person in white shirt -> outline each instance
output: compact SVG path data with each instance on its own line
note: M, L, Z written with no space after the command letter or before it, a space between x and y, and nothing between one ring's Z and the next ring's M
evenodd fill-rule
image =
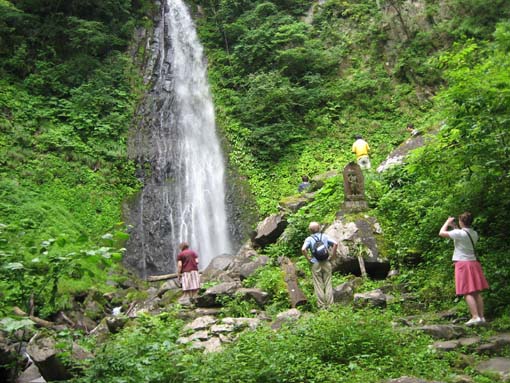
M455 273L456 295L464 295L472 317L465 324L469 326L478 325L485 323L483 299L480 292L489 287L480 264L477 260L475 254L475 245L478 240L478 233L470 227L474 218L470 212L465 212L459 216L459 229L455 224L455 217L449 217L440 229L439 236L453 239L454 243L454 251L452 259L455 266Z

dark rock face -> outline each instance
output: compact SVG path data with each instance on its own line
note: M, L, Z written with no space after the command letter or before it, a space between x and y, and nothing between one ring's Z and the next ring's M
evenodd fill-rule
M125 221L131 225L124 263L143 277L175 272L176 266L175 256L178 252L178 244L183 241L189 242L192 248L197 251L203 265L207 264L214 256L233 253L229 240L233 226L228 224L224 184L225 179L224 162L215 128L212 100L207 83L206 64L189 12L181 3L169 2L157 2L158 14L155 18L155 28L147 47L152 54L144 68L146 84L149 90L137 111L137 117L130 135L128 145L128 156L136 163L136 174L143 186L137 197L125 204Z
M264 247L272 243L274 243L283 232L287 226L287 222L282 214L275 214L268 217L263 221L259 223L255 232L252 237L252 241L255 247Z

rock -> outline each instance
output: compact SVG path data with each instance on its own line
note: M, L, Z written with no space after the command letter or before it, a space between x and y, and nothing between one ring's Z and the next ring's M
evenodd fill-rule
M4 336L2 331L0 331L0 381L9 381L11 372L11 366L16 364L18 355L15 344L9 344L8 340Z
M495 357L483 362L479 363L475 369L481 373L494 373L499 375L501 379L505 382L510 382L510 358L499 357Z
M391 379L384 382L387 383L443 383L445 382L434 381L430 381L417 378L413 377L408 377L404 376L396 379Z
M157 297L157 293L155 296L146 300L142 302L136 302L126 313L127 316L131 318L137 317L143 313L158 314L160 311L160 303L161 299Z
M35 363L44 379L48 381L57 380L57 381L70 379L72 376L70 373L62 363L57 356L56 342L53 338L39 334L36 334L30 341L27 347L27 353Z
M455 325L428 325L414 328L414 330L420 331L425 333L437 339L444 339L449 340L458 338L465 334L466 331L464 327L459 326Z
M485 354L494 354L498 352L510 344L510 333L502 333L496 335L489 338L487 343L481 344L477 349L478 353Z
M306 193L287 197L281 200L279 204L279 210L285 213L294 213L304 206L308 203L313 201L316 193Z
M233 332L235 330L235 326L232 322L232 324L218 324L211 326L210 330L211 334L216 335L222 334L229 333Z
M204 353L206 353L217 352L221 350L221 342L219 338L217 337L213 337L208 340L204 342L202 342L202 345L204 349Z
M452 351L460 347L472 347L480 342L480 337L471 337L467 338L461 338L456 340L442 341L434 342L433 347L439 351Z
M182 329L185 331L197 331L206 329L217 322L217 319L212 316L203 316L197 318L190 323L189 323Z
M239 273L241 280L249 277L255 273L258 269L264 266L268 263L269 259L267 256L259 256L261 257L257 257L254 261L248 262L240 266Z
M264 219L264 221L260 222L252 236L252 242L255 247L264 247L270 244L275 243L278 238L283 232L287 225L287 222L284 218L283 214L274 214Z
M201 277L201 282L216 281L227 282L231 282L238 278L238 266L236 271L236 262L239 262L239 258L229 255L221 255L214 258L209 264L206 269L203 270Z
M377 172L380 173L385 171L392 167L392 166L401 165L409 152L425 144L425 140L424 136L420 135L416 135L409 138L390 153L386 160L381 163L377 168Z
M470 376L464 375L458 375L453 378L453 383L472 383L474 382L472 378Z
M196 308L194 311L197 317L200 316L204 316L208 315L213 316L220 314L221 310L221 308Z
M20 374L16 380L16 383L43 383L47 381L42 377L42 376L39 370L35 364L32 364ZM7 379L3 381L8 381Z
M333 170L314 176L311 181L311 191L315 191L323 187L325 183L325 181L331 178L338 176L338 172L334 170Z
M221 323L229 325L231 324L234 326L235 330L239 330L244 328L248 328L252 330L258 327L261 323L260 319L256 318L246 318L242 317L236 318L227 317L222 320Z
M283 324L287 322L291 322L295 321L301 317L301 312L297 309L294 308L289 310L282 312L278 314L275 321L271 324L271 328L275 330L280 329L283 325Z
M374 307L385 308L387 304L387 296L379 289L378 289L365 293L360 293L354 294L354 304L359 307L363 307L368 305Z
M250 298L254 300L260 307L263 307L267 302L269 298L269 294L257 288L240 288L242 289L237 290L236 294L239 294L246 298Z
M433 346L436 350L441 351L447 352L452 351L459 347L460 343L456 340L451 340L449 341L439 341L434 343Z
M207 330L203 330L201 331L195 332L188 337L189 341L202 340L200 341L207 340L210 338L209 332Z
M338 249L337 253L331 257L331 261L333 269L344 274L353 274L359 276L361 275L361 270L358 258L359 252L362 255L367 273L371 277L377 279L385 279L390 269L389 261L381 257L378 249L376 237L380 227L375 218L366 216L353 222L346 221L344 217L336 220L323 232L338 243Z
M354 298L354 288L352 283L350 282L346 282L338 286L333 289L333 293L334 301L335 303L348 304L352 302Z
M199 307L208 307L219 306L219 303L217 303L216 298L220 296L233 296L235 293L241 286L240 282L236 281L234 282L224 282L209 288L201 295L197 298L196 305Z
M96 341L99 343L106 341L110 333L109 329L106 322L106 319L104 319L93 329L90 331L90 335L96 338Z
M178 291L182 290L178 283L177 279L171 279L166 281L160 286L160 287L157 293L157 296L161 298L166 292L171 291Z
M106 318L106 324L110 333L114 334L119 332L126 324L128 322L129 318L123 315L119 315L117 316L111 316Z
M85 349L77 343L73 342L71 351L72 359L78 361L82 361L87 359L91 359L95 356L92 353Z

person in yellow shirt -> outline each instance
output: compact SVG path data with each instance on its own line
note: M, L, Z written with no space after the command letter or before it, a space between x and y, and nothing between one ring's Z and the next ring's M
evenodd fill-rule
M356 140L352 146L352 152L355 153L358 165L363 169L370 169L371 165L370 163L369 154L370 148L367 142L363 140L361 135L355 135Z

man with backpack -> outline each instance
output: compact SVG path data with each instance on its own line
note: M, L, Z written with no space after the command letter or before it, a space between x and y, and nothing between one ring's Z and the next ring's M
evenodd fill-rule
M320 228L320 224L316 222L310 222L309 227L311 235L305 239L304 243L301 250L306 259L312 264L312 274L315 293L317 297L317 301L319 308L326 308L333 303L333 292L331 280L332 272L332 267L329 261L329 249L332 248L332 254L335 254L337 250L337 243L325 234L321 233ZM310 255L308 251L310 249Z

